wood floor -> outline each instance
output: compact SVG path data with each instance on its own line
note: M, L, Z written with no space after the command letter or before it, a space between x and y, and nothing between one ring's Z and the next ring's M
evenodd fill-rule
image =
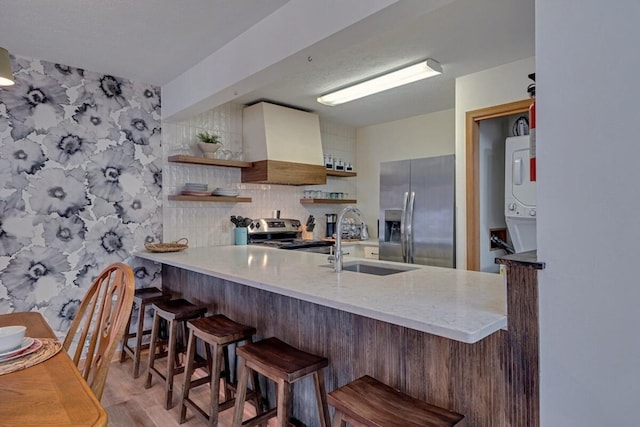
M129 358L123 363L113 362L109 370L107 381L103 394L101 402L107 411L109 420L108 425L115 427L127 426L162 427L171 427L175 426L192 427L208 425L203 419L195 416L193 410L187 409L187 421L183 424L179 424L179 402L182 391L184 374L176 375L174 382L173 409L165 410L163 406L164 396L163 385L154 377L151 389L144 389L145 377L144 373L134 380L132 374L132 362ZM206 407L209 397L209 389L207 384L191 390L190 395L201 407ZM220 413L219 422L219 427L230 427L233 415L233 408ZM245 419L256 414L252 405L245 404ZM268 426L275 426L275 419L270 419ZM146 367L146 363L141 362L142 373Z

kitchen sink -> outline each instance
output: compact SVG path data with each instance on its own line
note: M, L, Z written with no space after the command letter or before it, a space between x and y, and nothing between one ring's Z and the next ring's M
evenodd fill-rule
M409 271L414 270L417 268L401 265L397 266L393 265L372 263L359 261L351 261L343 263L343 271L349 271L380 276L384 276ZM333 265L328 265L327 267L333 268Z

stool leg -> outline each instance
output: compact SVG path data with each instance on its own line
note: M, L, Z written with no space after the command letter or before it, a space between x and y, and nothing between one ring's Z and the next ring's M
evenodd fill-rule
M169 409L172 407L173 387L173 383L175 371L176 355L177 333L178 322L174 321L170 321L169 330L169 343L167 369L165 385L165 409Z
M264 413L264 408L267 405L263 405L261 391L259 383L258 373L253 370L252 381L252 389L254 392L254 396L252 400L254 406L258 415ZM266 424L262 425L266 427Z
M133 374L134 378L138 378L140 374L139 372L140 360L140 356L142 344L144 321L144 315L146 304L140 304L138 315L138 320L135 349L133 349L134 357L134 367Z
M126 324L125 332L122 339L122 344L121 342L122 348L120 358L120 363L122 363L125 361L127 353L126 354L125 348L128 344L130 328L131 320L131 315L130 315L127 321L127 326Z
M276 423L277 427L288 427L289 423L289 416L291 408L291 385L283 380L277 380L277 421Z
M232 425L232 427L241 427L244 409L244 405L246 396L247 386L249 374L249 369L246 365L244 359L240 358L239 369L239 378L237 384L237 390L235 398L236 398L234 410L234 415Z
M151 370L153 368L154 364L156 347L156 343L158 336L160 324L160 318L158 314L154 312L154 318L152 328L150 345L149 349L149 353L147 369L147 378L145 384L145 388L150 388L151 386L152 375Z
M188 399L191 386L191 379L194 369L194 361L196 346L196 341L193 330L189 330L189 336L188 340L185 373L183 391L180 401L180 407L181 407L179 424L185 423L186 417L186 410L187 410L185 402Z
M342 412L336 409L334 416L332 427L347 427L346 423L343 419Z
M323 369L322 369L313 373L315 387L316 393L316 400L317 400L320 423L322 427L329 427L331 424L331 419L329 413L328 406L326 398L326 392L324 380L324 373Z
M214 427L218 425L219 405L220 381L220 374L222 369L224 346L215 343L212 345L213 351L213 365L210 373L211 377L210 386L211 394L210 398L209 419L209 426Z
M227 346L223 351L224 367L224 389L225 401L231 400L233 397L232 392L229 386L231 383L231 375L229 357L229 350Z

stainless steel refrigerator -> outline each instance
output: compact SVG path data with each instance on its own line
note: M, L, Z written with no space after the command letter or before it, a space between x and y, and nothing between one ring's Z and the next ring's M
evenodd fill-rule
M384 260L455 268L455 155L447 155L435 157L387 162L381 163L380 174L379 259Z

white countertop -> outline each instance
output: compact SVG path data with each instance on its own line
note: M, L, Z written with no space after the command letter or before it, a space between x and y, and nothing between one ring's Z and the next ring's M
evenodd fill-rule
M221 246L198 248L190 248L180 252L164 253L152 253L144 250L133 253L138 257L242 284L325 306L467 343L474 343L499 330L506 328L506 289L504 276L493 274L454 269L413 265L417 270L382 276L346 271L335 273L332 268L328 268L327 255L247 245L243 246ZM366 263L395 264L380 261L366 260ZM356 260L347 256L345 262Z

